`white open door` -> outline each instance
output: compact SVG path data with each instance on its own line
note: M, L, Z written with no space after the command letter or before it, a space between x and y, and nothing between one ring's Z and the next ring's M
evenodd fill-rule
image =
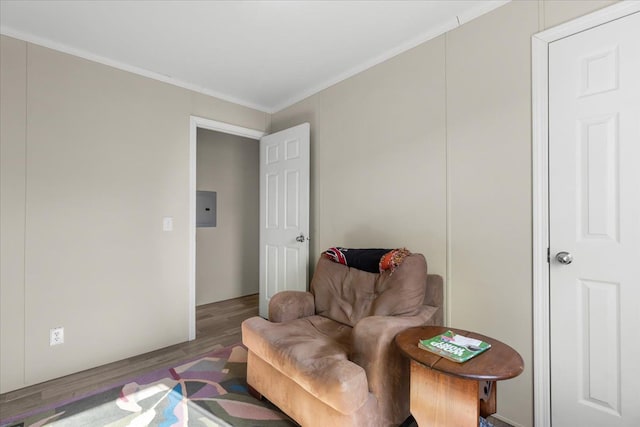
M640 401L638 387L640 376L640 198L640 12L557 41L549 44L549 176L551 409L553 426L640 426Z
M274 294L283 290L295 290L306 291L308 287L309 227L310 125L306 123L261 138L260 143L260 296L259 314L263 317L268 317L268 302Z

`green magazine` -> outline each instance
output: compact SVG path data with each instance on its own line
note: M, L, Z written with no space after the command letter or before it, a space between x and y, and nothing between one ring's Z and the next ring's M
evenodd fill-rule
M491 345L483 341L455 334L450 330L444 333L428 339L419 340L418 346L423 349L439 355L455 362L462 363L476 356L489 349Z

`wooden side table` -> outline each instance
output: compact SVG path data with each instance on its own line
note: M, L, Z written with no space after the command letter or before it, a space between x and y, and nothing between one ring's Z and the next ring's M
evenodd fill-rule
M410 359L411 366L410 383L410 410L419 426L439 427L462 426L478 426L480 416L486 417L496 412L497 381L516 377L524 370L524 363L520 355L508 345L486 336L463 330L438 326L426 326L407 329L396 336L395 341L401 352ZM491 344L491 348L483 353L463 363L454 362L418 347L418 340L432 337L450 330L458 334L482 340Z

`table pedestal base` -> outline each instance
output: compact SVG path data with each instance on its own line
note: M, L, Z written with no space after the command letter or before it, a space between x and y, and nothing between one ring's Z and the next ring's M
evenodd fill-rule
M481 415L485 417L496 412L496 382L477 381L444 374L411 360L410 399L410 410L419 426L439 427L460 426L477 426Z

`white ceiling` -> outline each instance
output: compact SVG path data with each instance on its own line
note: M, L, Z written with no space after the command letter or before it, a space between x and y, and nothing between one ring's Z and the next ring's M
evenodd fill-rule
M327 87L504 4L505 0L351 1L43 1L22 1L0 0L0 33L164 81L267 112L275 112Z

